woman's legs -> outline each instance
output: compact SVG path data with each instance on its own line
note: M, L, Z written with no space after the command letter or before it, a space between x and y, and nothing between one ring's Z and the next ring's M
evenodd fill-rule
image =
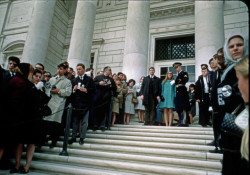
M19 169L21 164L20 163L23 150L23 144L18 144L15 151L15 157L16 161L15 168L18 169Z
M173 108L169 108L168 110L169 114L169 126L173 125L172 124L173 118Z
M144 110L140 110L141 112L141 121L144 122Z
M168 121L168 109L166 108L164 108L164 117L166 126L169 126Z
M124 124L126 124L126 118L127 114L125 112L124 117Z
M112 121L112 125L110 126L114 126L114 125L116 118L116 113L113 112L112 114L113 116Z
M189 112L190 124L193 124L193 115L190 113Z
M26 159L26 163L24 167L24 168L26 172L29 171L30 166L33 156L35 149L35 144L28 144L27 146Z
M126 118L126 124L128 125L130 121L130 114L125 114L127 115Z
M139 124L142 120L141 119L141 110L139 108L137 113L138 113Z

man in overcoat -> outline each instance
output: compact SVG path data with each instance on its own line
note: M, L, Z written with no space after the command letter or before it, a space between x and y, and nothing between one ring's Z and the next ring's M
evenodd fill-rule
M92 100L93 95L94 85L93 79L85 74L85 67L83 64L79 63L76 68L78 76L74 78L72 82L73 92L71 96L71 100L73 109L72 116L73 122L73 126L72 137L68 144L71 144L76 141L77 132L80 120L82 121L81 124L81 128L79 132L80 138L79 144L81 145L85 142L84 141L86 135L87 129L88 124L89 112L91 106Z
M181 65L183 64L179 62L177 62L173 64L173 66L175 69L177 73L177 76L175 80L176 88L176 93L175 106L175 110L177 111L179 118L179 125L177 126L188 126L189 120L188 122L187 111L190 109L189 98L186 86L185 86L189 79L188 74L187 72L183 71ZM185 120L185 125L184 123Z
M101 129L103 131L105 130L105 126L106 120L108 120L107 125L108 130L111 124L108 117L109 117L110 106L111 100L112 95L116 95L116 88L117 90L115 83L113 79L108 76L112 73L111 71L111 67L107 66L103 69L104 74L96 76L94 79L94 83L96 88L96 97L94 101L94 126L93 130Z
M161 82L160 78L159 78L154 75L155 71L155 69L154 67L150 67L149 70L149 75L144 78L141 89L141 98L145 107L145 125L150 125L154 124L155 114L156 110L156 106L160 99L161 91Z

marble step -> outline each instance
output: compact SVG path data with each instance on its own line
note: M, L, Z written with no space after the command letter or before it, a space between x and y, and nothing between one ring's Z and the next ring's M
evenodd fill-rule
M57 164L62 163L61 167L66 170L62 172L64 173L69 172L69 168L64 166L64 164L70 165L74 165L80 169L82 165L83 166L91 166L101 168L101 167L115 171L115 170L126 171L130 171L133 175L132 171L136 173L147 174L163 174L168 175L166 174L177 175L183 174L188 175L199 175L220 174L220 172L214 171L200 170L188 168L176 167L172 167L168 165L161 166L153 164L153 165L143 163L133 162L122 162L115 160L102 160L91 158L86 158L70 156L71 157L65 156L63 156L47 154L35 153L34 155L34 159L44 160L47 162L53 161L53 162L57 161ZM70 171L75 173L75 174L81 174L80 170L76 173L75 170L74 171ZM50 168L54 171L55 171L55 166L54 166ZM50 171L47 166L47 171ZM85 169L84 167L83 170Z
M201 140L195 139L175 138L171 138L155 137L146 137L132 136L109 134L105 134L105 132L100 134L94 133L88 133L86 136L86 138L106 139L119 140L136 141L141 141L154 142L171 143L188 144L205 145L208 143L209 143L213 140L207 140L199 139ZM63 139L63 137L60 138Z
M215 148L212 146L201 145L185 144L167 143L156 142L138 141L119 140L109 139L103 139L89 138L84 139L85 143L96 144L114 145L129 146L140 147L140 148L144 147L149 148L159 148L183 150L198 151L202 151L200 152L206 151L208 151Z
M151 129L155 129L160 130L158 129L171 130L184 130L201 131L213 131L213 128L211 127L200 127L200 125L199 125L196 127L191 126L189 127L184 127L170 126L172 127L166 126L160 126L146 125L142 124L134 125L127 125L119 124L115 124L114 127L125 128L135 128L140 129L138 128Z
M152 137L156 137L161 138L161 137L166 138L178 138L191 139L195 139L200 140L198 139L207 140L213 140L214 137L213 134L207 135L202 134L200 135L196 135L188 134L181 132L177 133L159 132L154 132L155 130L150 131L152 132L144 132L146 131L139 132L135 132L129 129L125 130L114 130L112 127L110 132L110 130L105 130L104 132L99 130L94 131L90 130L87 131L87 135L90 134L104 134L117 135L134 136Z
M40 175L39 172L45 172L49 174L50 175L73 175L71 174L80 175L131 175L131 173L121 172L114 170L108 170L95 167L95 168L88 167L83 165L79 166L71 164L69 166L68 162L63 162L66 164L59 164L59 162L54 160L53 159L59 157L55 156L53 158L52 156L52 160L50 159L51 162L46 161L46 162L38 160L33 160L30 167L30 171L29 174L34 175ZM134 175L139 175L138 173L134 173ZM35 158L37 153L35 153L34 156ZM22 161L23 163L25 162L23 161Z
M208 170L219 171L221 170L221 163L218 159L217 161L211 160L210 161L204 160L190 160L181 158L173 157L160 157L156 155L137 155L125 153L113 152L96 151L91 150L73 149L68 149L68 153L70 156L74 156L81 157L102 159L123 161L138 162L142 162L164 166L165 165L179 166L188 168L192 168L204 170L204 169ZM60 154L61 148L51 149L47 147L43 147L40 151L56 155Z
M197 130L193 129L196 127L189 128L190 127L176 127L177 129L176 129L173 127L170 128L172 129L165 129L168 127L159 126L159 128L158 129L150 127L146 128L134 127L111 127L111 131L125 131L142 132L159 133L167 133L184 134L201 135L213 135L213 131L211 130ZM187 128L189 129L178 129L179 128ZM132 126L131 124L130 126Z
M204 160L212 160L216 161L222 159L222 154L218 154L210 153L207 151L203 150L198 150L192 149L194 150L181 149L173 148L175 149L165 148L153 148L136 146L122 145L105 144L87 143L87 142L80 146L78 142L68 145L68 149L78 149L91 150L96 151L94 150L110 152L126 153L140 155L149 155L165 157L174 157L190 159L195 160L193 159ZM58 149L58 148L62 150L63 142L59 141L58 140L56 147L51 149ZM49 144L52 142L50 141L47 143ZM195 147L197 146L192 146ZM209 147L212 148L214 147Z

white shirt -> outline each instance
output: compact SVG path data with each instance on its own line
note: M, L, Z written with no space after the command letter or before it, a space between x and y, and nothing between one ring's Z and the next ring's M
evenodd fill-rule
M205 77L203 76L204 87L204 91L205 93L209 93L208 83L207 78L209 77Z

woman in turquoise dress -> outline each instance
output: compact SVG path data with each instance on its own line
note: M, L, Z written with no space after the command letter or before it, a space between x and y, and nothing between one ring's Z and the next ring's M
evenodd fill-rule
M166 126L170 126L172 125L173 115L173 110L175 107L174 98L175 100L176 92L176 87L174 83L173 72L169 71L168 71L165 78L162 82L162 87L161 100L159 106L159 108L162 108L164 113L164 117L166 125Z

